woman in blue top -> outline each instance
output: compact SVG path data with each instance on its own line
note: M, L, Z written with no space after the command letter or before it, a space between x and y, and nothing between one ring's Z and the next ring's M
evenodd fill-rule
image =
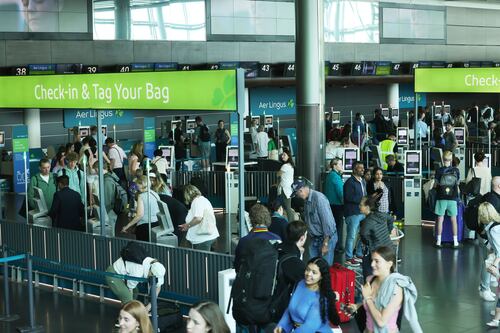
M330 322L337 325L341 322L335 307L336 298L331 288L331 282L328 263L322 257L315 257L309 261L305 271L305 278L297 284L296 288L292 296L288 307L274 331L274 333L287 333L291 332L300 333L326 332L331 333Z

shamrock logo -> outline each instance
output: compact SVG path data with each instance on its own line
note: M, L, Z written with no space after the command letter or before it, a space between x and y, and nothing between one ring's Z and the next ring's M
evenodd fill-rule
M291 98L288 102L287 104L289 108L293 108L295 104L294 103L293 98Z

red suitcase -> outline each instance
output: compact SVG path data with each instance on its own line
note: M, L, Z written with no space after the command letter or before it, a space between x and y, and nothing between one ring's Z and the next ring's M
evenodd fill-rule
M336 303L336 308L340 318L340 322L348 322L351 318L344 310L340 310L346 308L350 304L354 304L355 292L355 272L339 264L334 264L330 268L331 282L333 291L336 291L339 295L339 299Z

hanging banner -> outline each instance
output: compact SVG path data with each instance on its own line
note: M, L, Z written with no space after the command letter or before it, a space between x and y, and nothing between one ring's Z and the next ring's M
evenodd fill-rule
M133 73L54 75L0 77L0 108L39 108L88 109L151 109L236 111L236 70L217 70L215 71L186 71Z
M414 84L399 84L399 109L415 109L415 101ZM424 107L426 106L426 93L419 93L418 96L417 105Z
M63 114L64 128L71 128L75 126L92 126L96 124L96 117L98 112L96 110L72 109L65 109ZM134 112L131 110L102 110L102 125L126 125L134 123Z
M415 70L415 92L425 92L430 93L439 92L462 93L500 93L500 68L462 68L428 69L419 68Z
M152 159L155 148L155 118L153 117L145 117L144 120L144 155Z
M15 192L20 193L25 192L25 180L27 176L28 182L30 177L29 172L29 154L28 156L29 148L28 127L24 125L13 127L12 132L13 161L13 175L14 173L13 182L13 187ZM26 163L24 157L24 156L26 156Z
M282 115L296 115L296 96L294 87L280 88L264 87L266 88L254 88L250 90L250 111L253 116L265 114L277 116Z

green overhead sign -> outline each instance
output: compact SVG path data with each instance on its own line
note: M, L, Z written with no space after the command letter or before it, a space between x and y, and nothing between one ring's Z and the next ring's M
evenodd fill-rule
M500 68L464 68L426 69L420 68L415 70L415 92L425 92L429 93L440 92L463 93L500 93Z
M237 107L236 96L236 70L218 70L216 71L190 71L134 73L61 75L0 77L0 108L52 108L95 109L159 109L182 110L214 110L235 111Z

